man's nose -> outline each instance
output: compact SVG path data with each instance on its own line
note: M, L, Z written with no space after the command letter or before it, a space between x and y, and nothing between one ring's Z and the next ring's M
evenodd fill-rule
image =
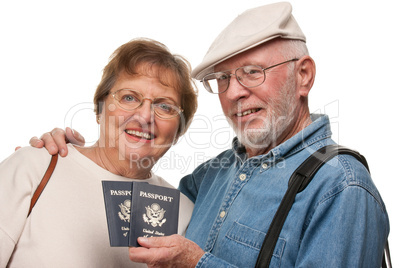
M232 75L230 80L229 83L228 89L224 92L226 98L230 100L235 102L242 98L248 97L250 94L250 89L244 86L239 82L241 81L241 77L236 77L236 75Z

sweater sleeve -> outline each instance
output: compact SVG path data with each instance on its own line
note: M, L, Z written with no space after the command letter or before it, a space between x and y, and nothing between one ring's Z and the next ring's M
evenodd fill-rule
M19 150L0 163L0 267L6 266L12 254L27 221L27 216L32 196L45 172L50 160L50 155L41 149L37 149L26 147Z

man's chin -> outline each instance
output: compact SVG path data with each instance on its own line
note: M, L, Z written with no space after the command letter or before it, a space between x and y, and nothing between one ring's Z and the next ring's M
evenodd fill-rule
M270 132L264 131L260 129L254 129L252 130L246 130L245 132L237 133L237 136L242 145L253 148L265 148L269 144L272 139L271 137L270 139Z

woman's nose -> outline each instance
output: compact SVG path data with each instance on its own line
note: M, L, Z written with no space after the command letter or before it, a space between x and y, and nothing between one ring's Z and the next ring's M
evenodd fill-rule
M148 98L144 98L143 101L142 105L136 109L136 113L138 113L141 118L147 123L152 123L154 120L154 113L152 105L153 100L152 100Z

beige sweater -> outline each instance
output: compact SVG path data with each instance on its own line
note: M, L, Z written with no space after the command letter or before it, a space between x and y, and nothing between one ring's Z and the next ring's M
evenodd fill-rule
M130 179L113 174L100 167L77 151L73 146L69 145L69 154L66 158L59 157L55 171L35 206L30 216L26 217L32 196L50 162L50 156L45 149L36 149L28 147L20 149L0 164L0 267L143 267L143 265L130 262L128 255L128 247L110 247L101 180L130 181ZM193 207L193 203L185 196L181 195L180 207L179 234L184 234L190 219ZM168 183L161 178L153 174L150 179L144 180L150 183L170 187Z

